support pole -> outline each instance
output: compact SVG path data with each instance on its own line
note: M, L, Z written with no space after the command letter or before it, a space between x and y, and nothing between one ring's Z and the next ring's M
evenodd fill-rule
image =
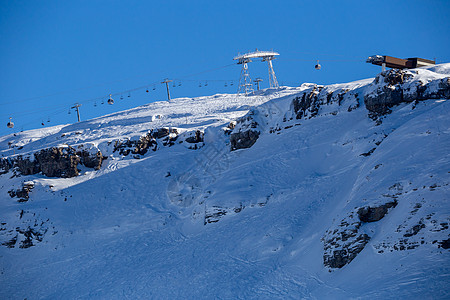
M268 64L269 78L269 82L270 88L278 88L279 86L275 73L273 68L272 61L275 58L273 57L268 57L267 60Z
M382 71L383 73L386 69L386 63L382 63Z
M165 83L166 85L167 95L169 103L171 100L170 96L169 83L173 81L166 78L163 82L160 83Z
M252 81L250 77L250 75L248 71L248 62L252 62L251 61L250 59L246 59L239 61L238 64L242 64L241 74L240 77L238 90L238 94L243 93L247 96L252 93L253 93Z
M259 92L260 88L260 82L263 81L261 78L257 78L253 81L257 84L257 89Z
M77 112L77 113L78 122L82 121L80 120L80 116L79 107L81 107L81 104L77 104L79 103L75 104L72 108L75 108Z

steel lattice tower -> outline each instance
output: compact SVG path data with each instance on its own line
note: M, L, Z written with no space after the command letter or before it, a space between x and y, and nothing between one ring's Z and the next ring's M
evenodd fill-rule
M250 75L248 71L248 62L252 62L251 61L250 59L243 59L238 62L238 64L242 64L242 67L240 77L238 90L238 94L243 93L247 96L249 94L254 92L252 82Z
M251 58L259 58L263 61L267 61L268 65L269 73L269 82L270 88L278 88L279 86L275 73L273 68L272 61L279 53L271 51L258 51L256 48L256 51L248 53L234 57L234 60L238 60L237 64L242 64L241 74L239 82L238 93L243 93L247 95L254 92L252 82L248 70L248 63L252 62Z

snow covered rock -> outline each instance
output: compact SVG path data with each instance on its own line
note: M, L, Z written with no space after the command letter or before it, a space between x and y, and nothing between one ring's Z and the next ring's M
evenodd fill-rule
M363 222L375 222L380 220L385 216L388 211L388 209L396 206L397 202L396 201L392 201L381 205L372 207L370 206L360 208L357 212L360 220Z
M381 72L367 88L364 96L364 100L366 107L373 116L385 114L391 112L390 108L401 103L406 102L420 101L428 99L450 99L450 77L440 76L429 71L420 69L414 70L406 70L392 69L387 71Z
M254 118L255 111L250 111L247 115L243 117L238 119L236 125L231 133L230 138L231 151L240 149L249 148L256 142L260 134L260 130L258 128L258 124Z

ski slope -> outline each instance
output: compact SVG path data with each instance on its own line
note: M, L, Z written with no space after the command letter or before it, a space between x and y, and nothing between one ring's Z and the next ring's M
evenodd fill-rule
M307 91L313 91L318 85L310 84L263 91L248 97L224 94L205 97L176 99L171 102L158 102L83 122L24 132L0 137L0 154L6 157L28 156L40 149L67 145L99 150L107 157L98 171L81 166L80 175L72 178L51 178L40 174L12 177L12 171L0 176L0 242L6 242L17 234L17 241L12 247L0 246L0 298L5 299L129 299L322 299L377 298L448 299L450 295L450 253L440 243L449 238L450 126L450 103L448 99L432 99L394 106L390 114L380 117L377 122L369 118L362 95L374 92L371 79L322 87L325 92L346 91L342 101L331 101L320 106L316 115L308 110L300 120L295 117L293 100ZM394 199L397 203L380 221L359 224L358 232L371 238L352 261L341 268L331 268L324 265L324 247L328 237L341 228L342 222L354 223L359 208L378 205ZM178 128L179 136L197 130L204 132L204 140L197 149L191 149L179 138L173 146L162 146L139 157L120 155L114 150L113 141L137 138L160 127ZM251 123L259 133L257 141L249 148L230 151L230 134L250 128ZM429 82L448 77L450 64L419 70L413 81ZM19 202L7 193L31 181L34 185L28 201ZM31 247L21 248L20 244L27 236L16 229L32 228L42 234ZM237 126L230 129L230 122Z

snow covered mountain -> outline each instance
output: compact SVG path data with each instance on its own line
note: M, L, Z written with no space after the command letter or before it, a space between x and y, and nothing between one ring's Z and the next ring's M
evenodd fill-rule
M79 123L23 132L0 137L0 295L1 299L79 298L121 299L125 298L164 299L254 299L315 298L319 299L380 298L448 299L450 295L449 185L450 181L450 63L424 69L385 71L375 78L349 83L324 86L304 83L300 87L261 91L251 96L223 95L158 102Z

